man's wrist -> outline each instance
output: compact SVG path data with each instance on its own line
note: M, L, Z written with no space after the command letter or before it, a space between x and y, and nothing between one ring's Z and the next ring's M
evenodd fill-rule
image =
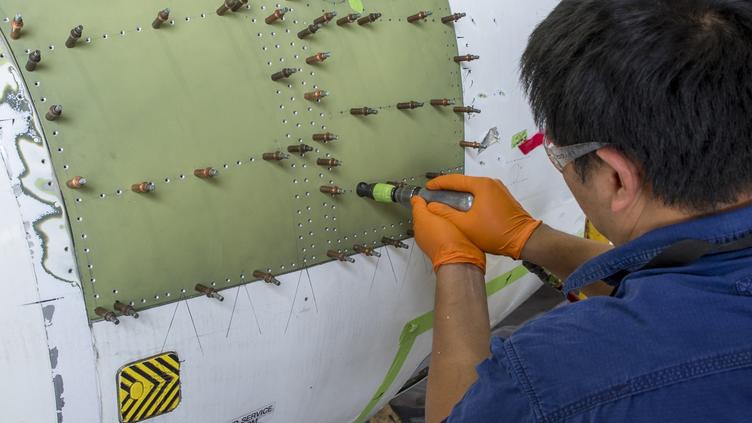
M536 263L538 259L542 255L546 255L552 244L550 241L552 233L556 231L544 223L541 223L532 233L522 248L520 255L520 259Z
M446 273L446 272L459 273L460 272L470 274L480 274L485 276L485 269L481 267L477 264L465 262L459 262L457 263L446 263L438 265L435 270L438 275L439 272Z

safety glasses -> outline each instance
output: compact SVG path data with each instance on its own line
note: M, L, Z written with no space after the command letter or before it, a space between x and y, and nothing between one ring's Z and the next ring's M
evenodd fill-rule
M567 165L575 160L600 149L607 146L609 143L603 143L593 142L576 144L562 147L558 147L552 143L548 136L545 136L543 144L547 154L552 163L558 171L562 172Z

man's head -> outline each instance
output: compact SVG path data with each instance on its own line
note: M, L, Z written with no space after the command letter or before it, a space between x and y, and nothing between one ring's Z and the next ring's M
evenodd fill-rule
M710 213L752 199L752 2L748 0L563 0L552 13L534 32L522 60L522 80L529 97L536 120L557 147L593 142L606 143L610 145L581 158L564 168L564 177L583 208L599 229L616 242L621 243L639 234L638 226L651 229L678 217Z

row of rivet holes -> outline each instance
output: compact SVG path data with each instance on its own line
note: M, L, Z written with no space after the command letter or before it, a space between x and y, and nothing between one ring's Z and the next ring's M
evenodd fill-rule
M250 282L245 279L245 274L241 274L239 283ZM186 294L188 290L184 288L180 290L180 294ZM170 292L166 292L163 296L168 298L172 295ZM140 304L144 304L148 301L144 298L140 299ZM217 287L217 282L209 282L212 287ZM119 294L119 289L113 289L112 294ZM225 281L228 284L232 282L232 278L226 278ZM371 243L375 248L380 245L375 241ZM100 294L93 294L94 298L97 299L101 298ZM286 267L285 265L281 265L279 270L285 271ZM352 237L355 241L358 238L358 234L353 234ZM291 268L297 268L297 263L291 263ZM159 300L161 296L156 294L153 299ZM136 302L131 301L128 303L132 306L136 306ZM96 278L91 278L90 280L91 284L96 282ZM368 237L369 231L364 231L363 235ZM303 265L305 266L309 260L303 259ZM350 253L350 249L344 249L344 253ZM270 273L273 271L270 267L265 270ZM85 248L84 252L89 253L91 249ZM404 221L399 222L399 226L404 226ZM349 240L350 236L344 236L345 241ZM372 231L374 233L378 233L378 231L375 227ZM93 265L87 265L88 269L93 269ZM318 258L314 256L310 259L314 261ZM391 228L395 228L396 224L391 224ZM69 251L69 247L65 247L65 252ZM382 230L386 230L386 226L382 226ZM338 240L337 243L340 244L342 240ZM315 244L310 246L315 249ZM72 273L72 269L69 269L69 273ZM412 221L408 220L409 225ZM331 240L327 243L332 244Z
M83 39L87 43L94 42L90 36ZM124 37L128 32L125 30L120 30L119 34ZM55 45L51 44L47 48L51 51L55 50ZM198 16L201 18L205 18L209 15L206 13L202 13ZM143 27L139 26L136 28L136 32L143 32ZM109 34L105 33L102 35L102 39L109 39ZM251 23L257 23L258 19L254 17L250 19ZM292 24L296 25L300 23L297 19L292 19ZM4 17L3 20L6 24L10 21L10 17ZM185 22L190 22L193 17L184 17ZM176 21L174 19L169 21L169 25L175 25ZM260 10L264 11L267 9L265 5L261 5ZM275 36L277 35L275 31L270 31L270 36ZM263 32L258 32L257 34L258 38L263 36ZM291 29L286 28L284 33L291 33ZM247 9L251 9L251 5L249 4L244 7ZM289 7L290 11L287 13L293 12L295 8ZM279 3L274 6L279 9L281 6ZM29 54L32 50L26 49L26 54ZM303 46L303 50L308 50L307 46ZM307 25L307 21L303 21L303 25ZM292 42L290 46L294 46L294 42ZM275 45L276 48L279 48L279 45ZM310 6L310 4L306 4L306 6Z
M41 82L37 81L33 84L39 88ZM123 36L126 34L125 30L121 30L119 34ZM89 43L93 40L88 36L85 41ZM118 195L124 193L119 188L116 192ZM107 194L104 193L100 194L100 198L105 198ZM42 102L46 102L46 98L44 96L39 100ZM185 179L185 175L183 174L179 175L179 179ZM170 178L166 178L163 180L167 183L170 183ZM107 39L109 34L103 34L103 39ZM50 45L48 50L54 50L54 45ZM56 136L59 135L59 131L55 131L52 133ZM83 249L86 253L90 252L90 248ZM141 32L143 28L137 27L137 32ZM273 30L270 33L271 36L275 36L276 34ZM185 21L189 22L191 18L186 16ZM256 23L256 18L251 18L252 23ZM174 26L175 21L171 19L170 24ZM299 55L295 53L294 58L298 60ZM207 14L203 13L200 16L205 19L206 15ZM265 10L266 6L262 5L260 10ZM304 50L308 50L308 47L304 45L302 48ZM273 64L270 60L266 63L270 66ZM240 161L236 161L237 165L241 165L243 163ZM81 198L77 198L76 201L81 203L82 199ZM78 216L77 221L81 222L83 219ZM82 238L85 239L87 238L86 234L82 234ZM275 44L275 48L280 48L280 44ZM293 115L297 115L299 113L297 111L293 111ZM364 231L364 236L368 236L368 231ZM5 17L3 21L8 22L9 18ZM266 51L267 47L263 45L262 50ZM306 108L309 112L313 110L311 107ZM230 278L225 279L228 283L232 281ZM225 163L224 168L226 169L230 166ZM290 34L290 29L286 29L285 32ZM260 31L257 35L259 37L263 36ZM57 150L62 153L64 149L60 148ZM89 270L93 268L93 265L88 265ZM119 293L116 288L113 292L115 294ZM28 55L31 51L27 48L26 52ZM296 127L301 127L301 123L297 123ZM326 126L321 126L322 130L326 130ZM250 158L250 162L256 161L254 158ZM281 270L285 269L285 265L281 265ZM95 282L95 278L91 278L91 283ZM180 292L184 293L187 291L183 288ZM155 295L155 299L159 300L159 295ZM342 240L340 239L336 241L339 245ZM168 297L171 295L169 292L164 295ZM297 20L293 20L294 25L298 23ZM310 72L311 77L315 75L314 72ZM319 174L320 179L324 177L323 174ZM142 304L146 302L145 299L141 299ZM291 46L295 46L295 43L291 41ZM284 62L284 58L280 58L280 62ZM302 81L301 84L306 85L306 81ZM288 84L288 88L292 88L292 84ZM277 90L276 93L281 94L281 90ZM291 97L291 101L295 101L295 97ZM280 105L280 109L284 109L284 105ZM324 113L320 113L320 117L324 117ZM386 230L386 226L382 226L382 230ZM353 238L357 238L357 234L353 234ZM332 244L332 240L328 240L328 244ZM292 267L296 267L296 263L292 263ZM211 285L216 286L216 282L212 282ZM99 294L95 294L95 298L99 298ZM399 225L402 226L405 222L400 222ZM247 5L246 8L250 10L250 5ZM376 233L378 229L373 229L373 232ZM326 153L326 157L330 157L330 154ZM282 124L283 123L287 123L287 120L283 120ZM312 121L311 124L315 126L315 122ZM315 84L313 88L314 89L318 88ZM337 206L332 205L332 210ZM336 232L337 228L333 228L333 231ZM67 251L70 249L66 246L65 249ZM311 260L316 260L315 255ZM276 6L278 9L280 6L278 3ZM316 153L318 153L320 149L316 149ZM67 164L63 168L68 169ZM305 178L305 182L308 182L308 178ZM311 195L307 191L306 196ZM300 196L296 194L296 198L300 198ZM395 226L393 223L391 226L393 229ZM348 240L347 235L343 239ZM72 269L69 269L69 273L72 273ZM244 275L241 275L241 279L244 279ZM298 183L297 179L292 182ZM330 184L333 184L333 181L329 181ZM271 272L271 269L267 269L268 272ZM288 139L291 134L287 134ZM295 163L290 166L295 167ZM309 223L312 223L310 219L308 219ZM299 209L298 214L302 213ZM307 251L304 247L303 252ZM299 139L299 142L302 142L302 139ZM333 220L336 220L336 217L333 217ZM299 227L302 227L302 224L299 224ZM312 245L310 246L313 248L316 246ZM303 239L303 237L301 236L298 238ZM134 305L134 303L132 302L129 304ZM302 167L306 167L305 163ZM415 180L414 176L411 180ZM324 206L328 205L324 202ZM376 241L372 244L376 245ZM291 7L291 11L293 10Z

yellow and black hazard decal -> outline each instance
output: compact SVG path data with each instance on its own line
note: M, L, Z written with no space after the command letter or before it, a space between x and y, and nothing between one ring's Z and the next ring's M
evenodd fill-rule
M169 352L145 359L122 367L118 373L117 378L119 397L119 411L120 421L124 423L137 422L173 411L180 403L181 399L180 376L180 364L177 354L173 352Z

